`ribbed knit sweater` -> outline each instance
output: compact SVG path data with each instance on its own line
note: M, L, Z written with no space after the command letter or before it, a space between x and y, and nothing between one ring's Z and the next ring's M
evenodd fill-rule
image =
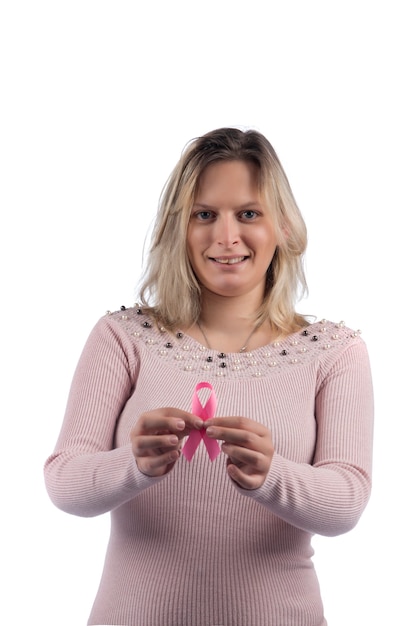
M168 333L135 307L107 315L97 323L86 344L75 373L62 429L55 450L45 464L46 486L54 505L74 515L93 516L111 511L111 533L102 578L88 624L141 626L324 626L326 622L312 558L311 536L315 533L332 536L347 532L355 526L370 496L373 401L368 355L363 339L344 325L321 321L276 343L243 354L228 354L223 358L183 333ZM254 491L241 489L226 476L226 458L222 453L211 463L202 441L191 463L181 456L170 473L154 479L139 472L131 449L130 432L142 412L168 406L191 411L191 399L197 382L211 382L217 397L216 416L241 415L263 423L272 431L275 453L264 485Z

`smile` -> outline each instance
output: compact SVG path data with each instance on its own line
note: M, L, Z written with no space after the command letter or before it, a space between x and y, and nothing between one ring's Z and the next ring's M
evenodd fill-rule
M225 264L235 264L243 261L248 257L242 256L238 256L240 257L227 258L223 257L216 258L212 258L210 259L218 263Z

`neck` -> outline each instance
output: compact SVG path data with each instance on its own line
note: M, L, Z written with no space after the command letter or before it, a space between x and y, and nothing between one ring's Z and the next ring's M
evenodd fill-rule
M247 297L243 298L225 297L215 295L217 294L206 293L202 299L202 303L200 317L200 321L206 329L213 331L220 330L232 334L244 330L251 330L254 326L254 320L260 303Z
M269 341L271 334L271 327L267 322L260 325L255 322L255 315L259 306L259 302L254 302L249 298L235 298L231 297L223 298L216 295L206 294L202 302L202 309L197 328L197 338L208 347L224 353L246 351L264 345Z

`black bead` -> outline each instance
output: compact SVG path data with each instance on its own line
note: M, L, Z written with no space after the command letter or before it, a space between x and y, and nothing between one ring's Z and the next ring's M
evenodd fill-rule
M143 322L142 326L145 328L151 328L151 326L152 326L150 322L146 321L144 322Z
M226 359L226 354L222 352L219 354L218 353L218 358L224 359L225 357Z
M227 366L225 362L221 362L223 363L220 363L220 367L222 368L226 368Z
M125 311L126 309L126 308L123 304L120 308L121 311Z
M308 336L309 334L310 333L306 330L303 330L301 334L304 336Z
M167 342L165 345L166 348L172 348L173 346L174 345L170 342Z
M143 313L142 314L142 309L138 308L136 312L138 316L139 315L142 315Z
M311 339L313 341L318 341L319 337L317 335L313 335Z
M207 357L206 361L209 362L213 362L213 358L214 357L210 356L208 357Z
M288 355L288 351L284 349L285 350L282 350L280 354L283 356L284 356Z
M181 332L179 332L176 334L177 338L181 339L183 337L183 333Z

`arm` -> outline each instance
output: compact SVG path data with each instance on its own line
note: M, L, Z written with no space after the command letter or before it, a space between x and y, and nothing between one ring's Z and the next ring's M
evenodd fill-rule
M371 486L372 441L373 427L373 398L369 362L365 344L359 339L341 354L333 365L320 376L315 405L317 432L315 453L312 465L294 462L275 453L271 455L265 433L257 432L260 425L246 426L237 445L236 431L237 421L232 430L233 457L239 460L227 468L241 494L252 498L289 523L308 532L331 536L341 534L353 528L359 519L369 499ZM226 455L230 452L230 439L225 429L219 430L220 421L213 434L220 439L226 440ZM260 477L259 467L262 469L262 483L257 489L250 486L253 476Z
M58 508L70 513L82 516L94 516L108 511L131 499L160 479L147 477L139 471L130 444L114 449L113 440L117 421L132 391L139 370L139 357L133 343L124 338L123 331L108 318L102 318L93 330L82 353L73 379L63 424L55 450L45 463L45 481L50 498Z

